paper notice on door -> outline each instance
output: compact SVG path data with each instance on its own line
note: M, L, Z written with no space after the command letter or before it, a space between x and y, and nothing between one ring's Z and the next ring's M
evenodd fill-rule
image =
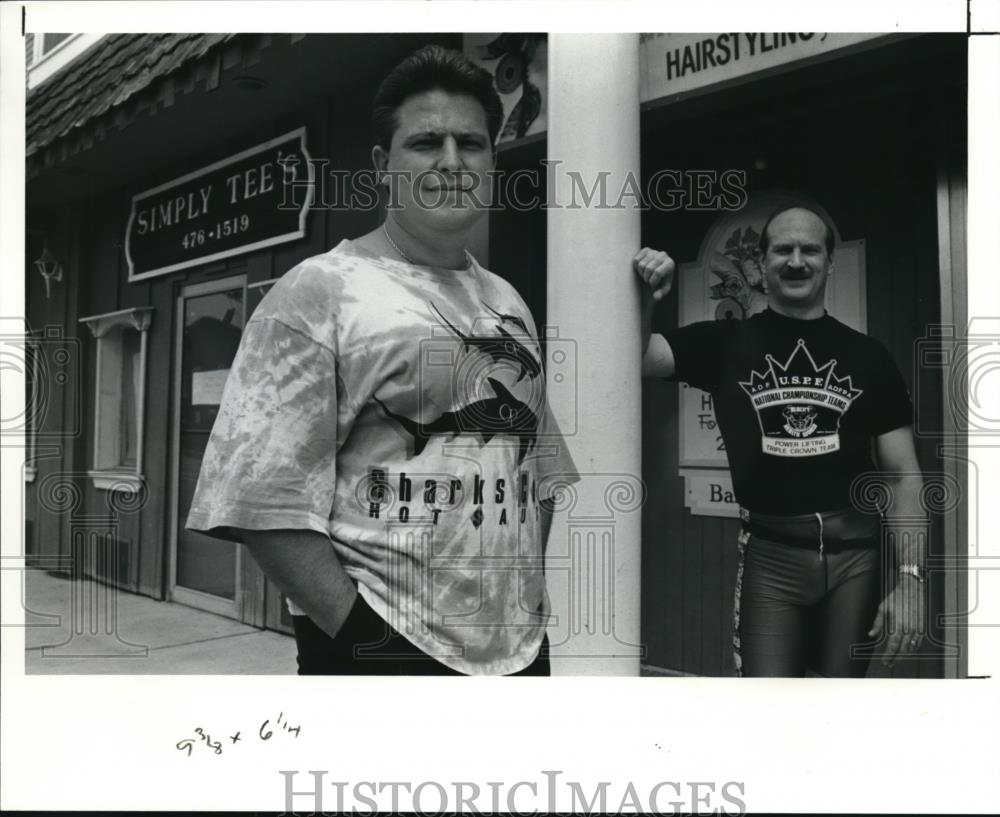
M192 373L192 405L219 405L221 402L224 386L230 369L222 369Z

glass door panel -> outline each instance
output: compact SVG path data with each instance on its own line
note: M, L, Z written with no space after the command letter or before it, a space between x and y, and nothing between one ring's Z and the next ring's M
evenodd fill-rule
M191 503L209 436L219 409L223 388L241 338L245 320L245 290L242 278L185 287L178 301L178 353L175 374L178 393L175 400L176 515L174 520L175 540L173 595L180 600L232 615L238 615L237 604L240 569L240 547L236 544L187 530L184 526ZM198 596L191 597L183 591L194 591Z

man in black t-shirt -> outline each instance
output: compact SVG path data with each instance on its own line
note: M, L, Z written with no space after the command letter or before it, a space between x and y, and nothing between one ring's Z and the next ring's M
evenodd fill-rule
M744 675L802 676L808 671L827 676L864 676L869 658L860 647L878 636L886 664L918 649L924 628L926 527L918 522L924 515L919 499L922 485L911 432L912 404L898 369L881 344L841 323L824 311L825 288L833 266L834 234L822 216L798 206L775 213L764 226L761 239L768 309L745 320L706 321L649 337L652 307L668 293L672 283L673 264L638 263L635 269L645 282L644 338L648 338L642 373L686 382L712 393L743 521L735 617L736 668ZM859 476L873 472L872 444L891 503L884 518L858 510L851 491ZM895 581L883 588L880 577L883 524L895 539Z

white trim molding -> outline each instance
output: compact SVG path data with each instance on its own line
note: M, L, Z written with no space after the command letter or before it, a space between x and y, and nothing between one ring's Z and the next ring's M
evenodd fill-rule
M148 335L153 307L136 307L79 319L91 330L97 341L95 382L95 417L93 467L88 473L97 489L137 493L143 486L144 423L147 369ZM129 386L124 382L125 360L125 332L139 332L138 369L132 369L135 386L135 427L136 431L134 464L126 462L121 420L125 391Z

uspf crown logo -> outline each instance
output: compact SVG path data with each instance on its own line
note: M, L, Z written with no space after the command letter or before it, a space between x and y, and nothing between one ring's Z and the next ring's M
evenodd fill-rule
M833 359L818 367L803 341L799 339L792 353L784 364L780 364L769 354L765 356L769 367L763 372L752 371L749 382L740 381L740 386L750 397L761 427L763 452L777 456L813 456L835 452L840 448L839 429L840 419L863 390L852 387L851 376L837 377L835 370L837 361Z

